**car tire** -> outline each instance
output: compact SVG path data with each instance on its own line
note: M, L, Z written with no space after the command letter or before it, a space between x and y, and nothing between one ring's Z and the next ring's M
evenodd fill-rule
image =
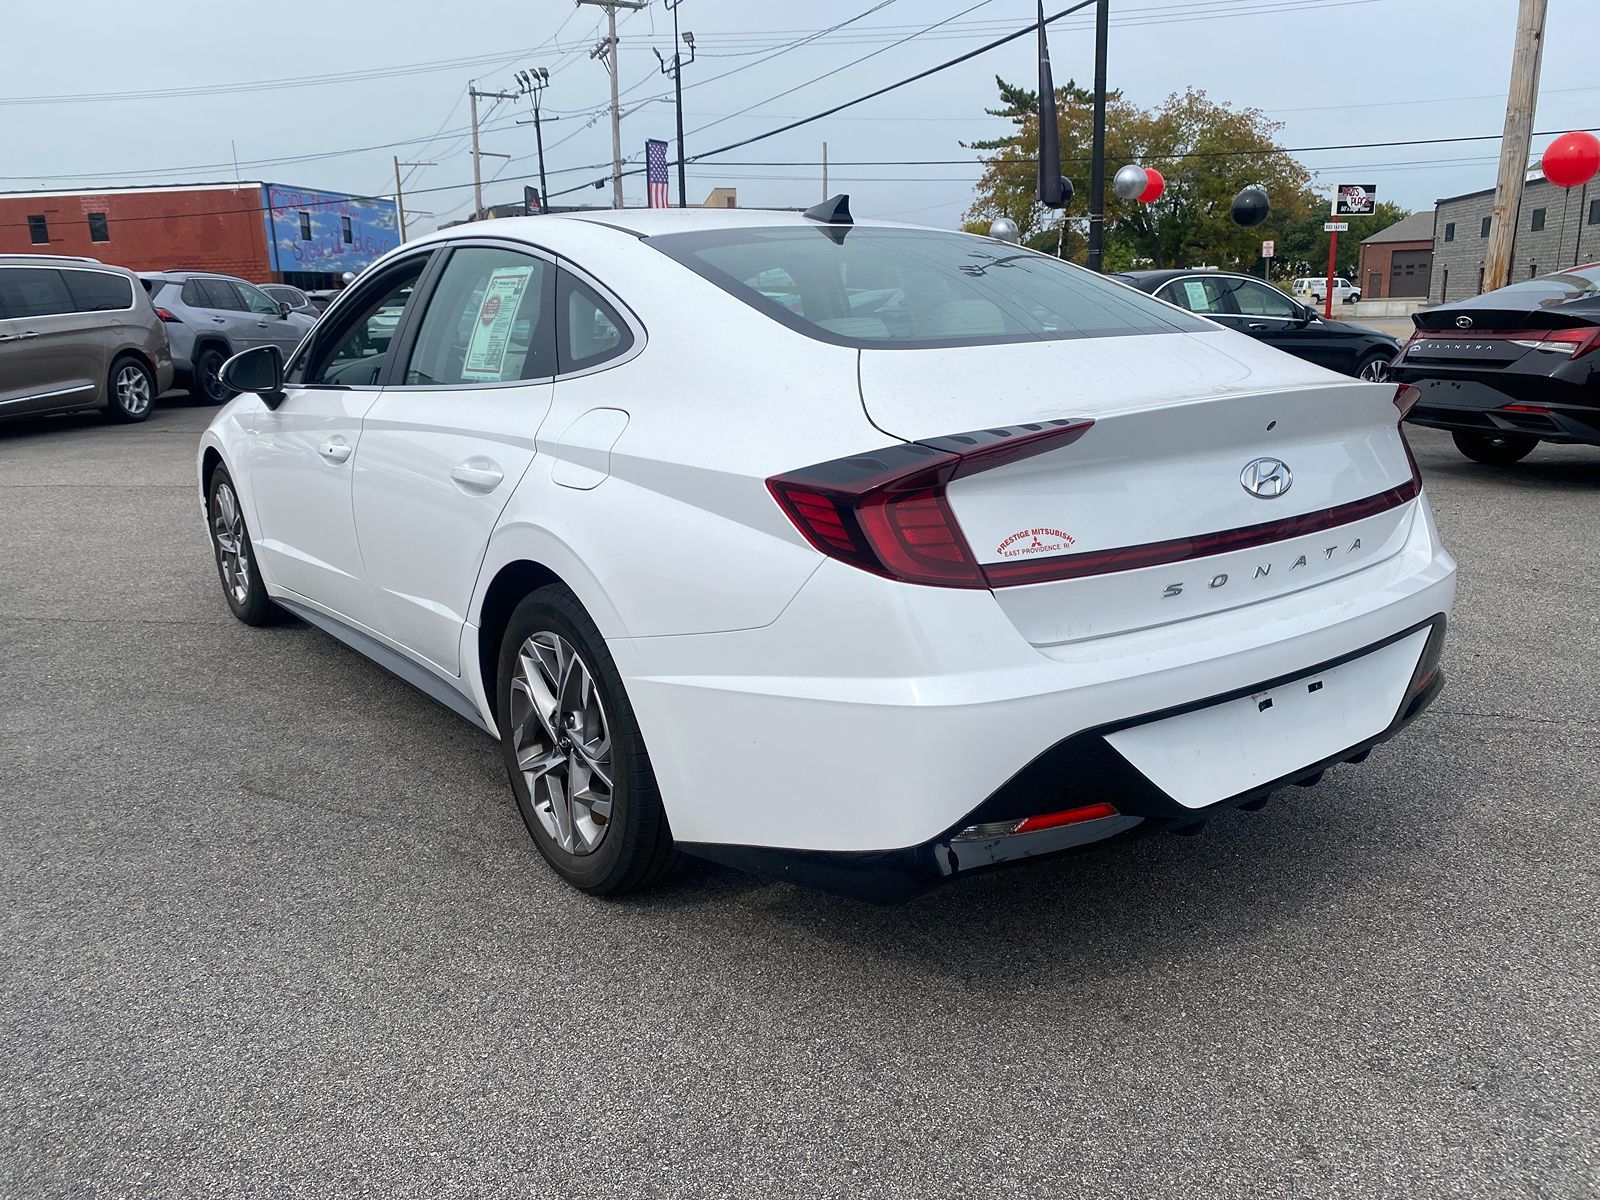
M114 359L107 376L107 403L104 411L108 419L120 423L131 423L145 421L150 416L157 387L155 377L146 364L134 356L125 355Z
M1356 372L1356 377L1369 382L1387 382L1389 378L1389 369L1392 359L1391 355L1381 352L1371 353L1361 361Z
M194 356L191 380L189 388L191 396L198 401L215 406L225 403L235 395L220 380L220 370L226 359L225 351L214 345L205 345Z
M1537 446L1539 440L1536 436L1516 434L1454 432L1452 436L1457 447L1465 456L1474 461L1490 465L1508 465L1523 459Z
M671 873L679 858L640 731L618 670L592 618L566 586L550 585L528 594L512 613L502 640L498 661L497 696L502 754L521 815L539 851L561 877L580 890L595 895L621 895L653 885Z
M211 477L207 497L207 515L215 559L226 602L236 618L248 625L260 627L275 624L283 618L283 611L268 596L260 574L237 490L225 468L219 466Z

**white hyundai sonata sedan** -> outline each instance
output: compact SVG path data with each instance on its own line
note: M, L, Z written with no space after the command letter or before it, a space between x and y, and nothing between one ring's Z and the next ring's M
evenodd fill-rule
M978 236L874 222L831 208L811 214L663 209L522 218L457 228L401 246L345 290L287 364L268 346L229 361L234 399L205 431L198 459L203 500L226 602L250 625L290 611L375 660L498 738L518 805L536 845L557 872L584 891L618 894L659 880L682 852L867 898L903 897L951 876L1151 829L1185 829L1366 754L1421 713L1443 684L1438 664L1455 579L1398 423L1413 392L1335 375L1081 268ZM399 314L382 339L371 323Z

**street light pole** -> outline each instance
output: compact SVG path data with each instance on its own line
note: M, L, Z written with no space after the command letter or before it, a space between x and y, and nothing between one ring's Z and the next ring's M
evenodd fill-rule
M543 90L549 86L549 72L545 68L537 67L529 71L518 71L516 75L521 91L530 96L533 108L540 184L540 213L548 212L547 186L541 120L541 99Z

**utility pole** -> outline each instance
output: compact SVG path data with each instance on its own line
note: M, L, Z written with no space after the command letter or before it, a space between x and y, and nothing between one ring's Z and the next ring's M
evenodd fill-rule
M693 32L686 32L679 36L677 10L684 0L662 0L674 17L674 53L670 69L659 50L655 50L662 73L671 76L675 85L675 104L678 158L677 163L679 208L687 207L682 99L681 70L686 63L682 60L680 45L687 45L690 51L688 62L693 63L695 56L695 46Z
M543 67L535 67L532 71L520 70L515 75L522 93L530 96L534 115L533 123L535 127L540 187L540 213L548 212L548 202L541 120L541 98L543 90L549 86L549 71ZM517 124L528 124L524 120Z
M1088 270L1099 272L1103 267L1104 213L1105 199L1105 152L1107 61L1109 0L1098 0L1096 15L1094 97L1087 261Z
M1528 165L1534 113L1542 56L1547 0L1520 0L1497 182L1491 215L1489 241L1485 257L1482 291L1490 291L1507 285L1519 204Z
M401 167L412 168L434 166L439 164L432 162L402 162L394 155L394 162L396 189L395 193L400 240L403 244L407 237L407 228L405 210L402 191Z
M613 207L620 210L623 206L621 163L620 114L618 88L618 48L616 11L619 7L631 10L638 10L646 7L648 0L576 0L580 4L586 4L605 8L608 19L608 36L591 51L590 58L601 60L610 74L611 98L610 106L613 149Z
M484 211L482 195L481 157L496 157L509 158L510 154L499 154L480 150L479 139L478 100L482 98L513 100L517 98L514 93L498 92L481 92L476 89L473 81L469 81L471 132L471 151L473 162L474 192L474 220L482 219Z

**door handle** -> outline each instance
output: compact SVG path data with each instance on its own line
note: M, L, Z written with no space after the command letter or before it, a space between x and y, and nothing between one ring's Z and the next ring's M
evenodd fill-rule
M485 493L493 491L504 478L503 472L493 463L483 459L476 459L460 464L452 470L450 478L464 490Z
M220 324L225 324L226 320L223 318L214 316L210 318L212 322Z
M348 460L352 452L352 448L343 438L334 438L323 444L320 449L322 456L336 464L341 464Z
M40 335L35 331L26 331L16 336L21 340L37 338Z
M1249 329L1256 330L1264 330L1270 328L1269 324L1264 322L1249 322L1247 326Z
M257 323L257 327L261 329L266 329L270 327L267 323L263 321Z

